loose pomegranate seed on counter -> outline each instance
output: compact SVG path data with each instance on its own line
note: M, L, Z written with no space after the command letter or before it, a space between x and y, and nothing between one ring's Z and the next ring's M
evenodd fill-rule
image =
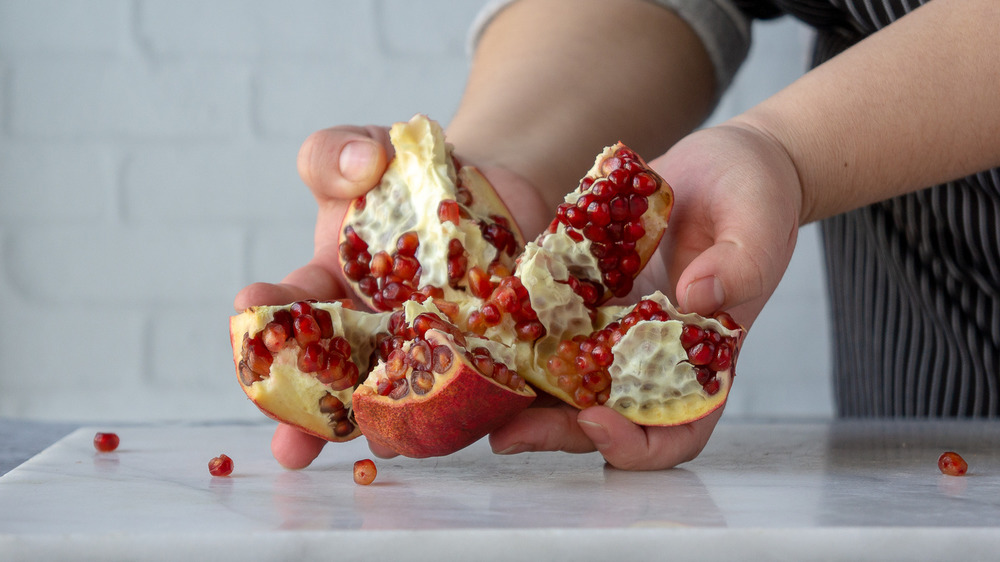
M377 471L375 464L371 459L365 459L354 462L353 475L355 483L366 486L372 483L376 477Z
M966 474L968 469L968 465L961 455L955 452L949 451L940 455L938 462L938 467L942 474L953 476L962 476Z
M208 464L209 471L212 476L218 476L222 477L231 475L234 468L234 464L231 458L224 454L220 454L220 455L210 460Z
M114 433L97 432L93 440L95 449L101 452L111 452L117 449L121 440L118 435Z

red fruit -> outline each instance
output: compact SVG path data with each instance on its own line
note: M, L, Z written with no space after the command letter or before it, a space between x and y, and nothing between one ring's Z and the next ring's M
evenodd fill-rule
M93 440L95 449L101 452L110 452L116 450L120 442L119 436L114 433L107 433L97 432Z
M966 474L969 466L962 456L955 452L950 451L941 454L938 460L938 467L942 474L953 476L962 476Z
M209 471L212 476L216 476L223 477L230 476L234 468L233 460L228 456L224 454L220 454L220 455L210 460L208 464Z
M375 463L370 459L364 459L355 462L353 468L353 476L356 484L367 486L373 482L377 474L377 469Z
M240 385L265 414L331 440L347 440L363 431L370 440L409 456L443 455L462 448L516 415L534 396L526 381L579 408L604 404L642 425L676 425L699 419L726 402L745 331L724 312L713 318L678 313L664 295L656 292L630 307L603 304L611 297L627 297L665 230L672 206L672 189L633 151L619 143L602 151L592 168L558 208L549 229L525 246L512 218L490 185L475 169L456 162L438 124L419 116L393 127L390 135L396 152L378 187L350 206L342 225L339 254L345 277L360 299L379 312L364 313L325 303L303 302L287 307L261 307L248 310L231 321L231 338Z
M470 287L466 273L473 270L487 272L498 266L513 270L515 256L523 246L524 240L509 212L485 178L474 167L457 165L439 124L417 114L411 121L394 125L389 133L396 152L379 185L364 196L364 204L350 206L343 220L340 259L344 275L360 299L379 312L397 310L408 300L432 290L440 291L444 300L455 302L467 300L469 291L482 290L481 286ZM402 233L398 230L404 224L413 229Z
M368 374L370 358L378 338L388 330L389 315L385 313L373 314L349 309L339 302L300 302L285 306L253 307L230 319L230 329L234 361L241 386L249 398L269 417L294 425L307 432L331 441L346 441L361 435L351 416L351 395L363 372ZM292 318L304 337L289 337L278 352L272 354L264 344L268 327Z
M368 378L354 393L352 401L356 422L367 439L406 456L418 458L447 455L471 444L511 419L533 401L535 394L520 375L480 345L487 342L469 335L462 338L472 349L459 344L453 335L459 329L438 316L423 312L413 320L413 328L397 327L396 333L405 334L403 343L376 366ZM503 350L504 346L497 345L496 350Z

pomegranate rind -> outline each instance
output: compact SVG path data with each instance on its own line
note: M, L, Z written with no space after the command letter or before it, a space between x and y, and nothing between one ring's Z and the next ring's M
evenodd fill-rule
M268 375L247 385L240 375L240 363L243 358L243 336L255 336L272 320L277 310L287 310L289 306L258 306L248 308L243 312L230 318L230 335L238 381L245 394L263 413L274 420L298 427L302 431L330 441L340 442L354 439L362 434L356 425L349 435L337 435L330 423L329 415L320 411L319 400L328 394L335 396L344 404L350 417L353 387L342 390L334 390L320 381L312 374L302 372L297 365L297 350L290 346L276 353ZM310 306L330 312L335 334L346 338L352 347L351 359L358 367L362 377L368 372L369 358L375 346L377 335L386 331L389 315L385 313L368 313L345 308L341 302L315 302Z
M485 272L496 258L512 271L515 258L498 249L484 238L478 222L496 222L490 217L501 217L514 237L514 244L518 249L524 246L524 238L510 212L487 179L473 166L463 166L456 170L451 145L445 141L443 130L437 122L418 113L410 121L393 124L389 137L396 152L378 186L350 205L342 222L341 233L349 227L367 244L370 256L382 251L392 255L396 248L397 239L405 232L416 232L420 239L415 256L421 265L418 288L429 286L443 290L445 301L458 302L472 297L465 292L465 279L450 280L447 265L450 240L457 240L464 246L468 269L479 267ZM463 206L463 217L457 224L439 219L438 206L445 201L462 201L458 186L468 189L472 197L471 203ZM359 282L347 279L358 298L376 309L373 299L362 291Z
M356 421L367 439L407 457L422 458L448 455L469 446L512 419L531 404L536 394L528 385L519 391L503 385L485 376L462 358L463 350L449 334L433 329L426 331L425 338L434 345L448 345L454 353L455 363L449 371L435 375L435 386L425 395L410 394L399 400L377 393L377 382L385 377L385 364L380 362L365 382L355 390L352 402Z
M643 320L632 327L612 349L614 360L608 369L612 379L610 395L605 405L619 412L632 421L640 425L663 426L680 425L701 419L724 404L731 388L737 355L746 331L728 329L720 321L695 314L680 314L664 294L656 292L644 298L660 305L671 318L665 321ZM709 394L696 379L696 373L680 340L682 327L692 324L712 330L734 342L732 366L715 374L720 384L717 392Z

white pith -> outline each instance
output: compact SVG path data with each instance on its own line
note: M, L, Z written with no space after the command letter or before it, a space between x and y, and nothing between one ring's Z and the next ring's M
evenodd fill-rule
M367 245L371 255L383 250L391 255L396 251L396 239L403 233L414 230L420 237L416 258L422 264L447 264L450 239L460 240L469 258L469 268L477 265L485 270L498 254L498 249L485 240L477 224L472 220L461 220L459 225L439 219L437 211L441 201L458 199L456 180L460 175L464 184L485 182L474 168L464 167L456 173L451 155L451 146L446 143L440 125L422 115L417 115L407 122L396 123L390 130L390 138L396 153L383 176L380 185L366 194L364 208L351 216L350 224ZM449 286L447 267L422 267L419 287L428 285L444 289L446 298L454 300L462 297ZM474 217L485 219L500 212L490 197L474 197L469 209Z

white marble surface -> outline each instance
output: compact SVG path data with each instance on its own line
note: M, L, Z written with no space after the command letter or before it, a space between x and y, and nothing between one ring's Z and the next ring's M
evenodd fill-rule
M331 446L305 471L283 471L269 453L270 425L119 427L81 428L0 478L0 559L173 560L183 557L254 560L331 559L502 560L506 559L573 560L608 559L636 560L867 559L888 560L995 559L1000 543L1000 424L944 422L726 423L721 424L708 447L696 461L670 471L635 473L606 468L600 456L551 453L494 456L484 441L447 458L378 460L378 479L369 487L355 485L350 471L355 460L371 456L363 440ZM959 478L942 476L935 461L943 450L958 450L970 462L970 475ZM217 479L208 474L207 461L222 451L235 459L233 476ZM122 446L114 453L95 453L91 440L97 430L118 432Z

